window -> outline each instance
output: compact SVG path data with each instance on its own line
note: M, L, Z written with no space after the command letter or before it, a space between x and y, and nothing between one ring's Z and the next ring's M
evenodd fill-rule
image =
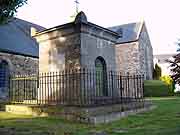
M8 87L8 82L9 78L8 80L9 76L9 72L8 63L7 62L3 60L3 61L0 62L0 88L4 87Z

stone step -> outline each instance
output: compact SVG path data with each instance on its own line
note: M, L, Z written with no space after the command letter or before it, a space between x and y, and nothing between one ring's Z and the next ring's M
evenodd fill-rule
M8 112L15 114L27 115L40 116L48 116L48 113L44 112L43 112L41 107L37 105L28 105L18 104L16 105L6 105L5 107L5 111Z
M98 124L101 123L107 123L118 120L122 118L126 117L130 115L134 115L135 114L144 112L149 111L157 107L152 105L151 106L143 107L145 108L140 108L135 110L131 110L122 112L113 112L108 114L102 115L90 116L89 119L90 123Z

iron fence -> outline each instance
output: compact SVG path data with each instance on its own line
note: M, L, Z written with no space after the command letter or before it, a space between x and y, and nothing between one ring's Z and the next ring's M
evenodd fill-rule
M133 75L128 74L124 75L119 72L111 71L102 72L94 70L86 69L80 69L78 70L69 70L58 72L42 73L38 75L14 75L10 77L10 90L9 94L11 103L32 104L37 104L41 105L43 104L54 105L58 104L72 106L92 106L116 104L120 104L132 102L143 102L144 80L144 76L135 74Z

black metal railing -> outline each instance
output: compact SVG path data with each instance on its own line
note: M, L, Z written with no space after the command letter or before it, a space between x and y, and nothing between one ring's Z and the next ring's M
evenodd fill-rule
M33 104L46 104L50 105L57 104L73 106L94 106L112 104L127 103L136 101L137 102L143 102L144 80L144 75L132 75L128 74L124 75L119 72L110 71L102 72L94 70L86 69L81 69L79 70L69 70L58 72L42 73L38 75L15 75L11 76L10 81L10 102L14 103Z

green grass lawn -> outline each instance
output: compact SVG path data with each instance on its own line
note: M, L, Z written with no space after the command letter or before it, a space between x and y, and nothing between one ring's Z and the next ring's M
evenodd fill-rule
M0 135L65 135L90 135L91 132L99 132L103 131L109 134L114 135L180 135L180 98L172 97L167 98L153 98L153 103L158 107L150 112L149 112L131 116L122 119L108 124L100 124L96 126L71 122L58 118L54 117L42 118L34 118L30 116L14 115L4 112L0 112Z

